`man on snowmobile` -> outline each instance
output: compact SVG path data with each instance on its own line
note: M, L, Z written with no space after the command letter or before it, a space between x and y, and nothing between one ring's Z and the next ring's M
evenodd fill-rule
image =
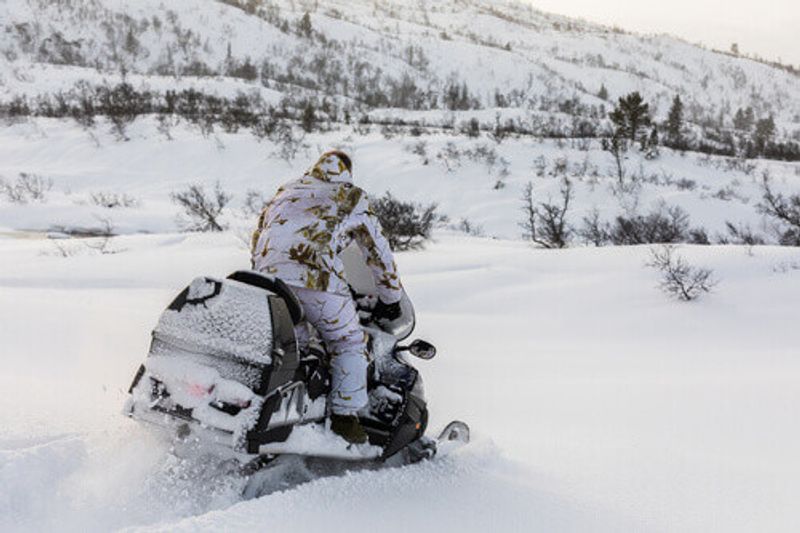
M358 244L375 279L378 301L372 315L376 319L393 320L401 316L400 301L403 291L389 244L383 235L377 218L370 208L366 193L352 183L352 162L342 151L330 151L323 154L314 166L300 178L283 185L261 213L252 240L252 266L257 271L278 277L293 288L305 311L306 319L319 333L331 357L332 388L329 399L331 410L331 429L351 443L364 443L367 437L355 413L367 404L367 336L360 324L357 310L344 275L344 267L339 255L352 240ZM302 346L308 342L308 329L298 328L298 341Z

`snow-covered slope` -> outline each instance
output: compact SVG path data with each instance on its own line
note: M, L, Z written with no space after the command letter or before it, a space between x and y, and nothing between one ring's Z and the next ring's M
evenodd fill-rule
M445 134L416 137L393 137L351 126L334 132L306 134L295 158L288 161L280 157L280 146L266 140L260 142L248 133L216 133L207 137L182 123L165 134L154 120L139 120L128 130L129 141L121 143L102 121L94 131L86 131L67 121L37 120L0 129L0 178L11 184L22 173L53 181L43 200L17 205L0 196L0 230L55 231L65 228L102 228L107 220L115 233L174 232L180 208L171 201L170 194L197 182L210 191L216 181L233 197L223 217L246 241L258 214L244 209L248 190L268 199L280 184L302 174L326 148L342 147L353 155L355 181L376 198L388 190L397 198L428 204L436 201L452 227L512 240L521 236L523 189L531 181L537 201L557 201L564 177L571 180L576 194L566 220L576 228L582 227L582 219L596 208L602 220L613 221L615 216L649 212L661 202L682 207L691 217L691 226L705 228L712 242L726 233L725 222L745 226L773 241L772 225L756 210L761 198L760 182L765 172L771 176L776 190L794 194L800 187L800 163L752 161L662 150L661 157L653 161L632 150L624 163L633 185L630 193L614 193L617 182L612 157L600 149L599 143L550 140L509 139L500 144L485 136L474 139ZM107 208L97 205L91 197L104 193L126 195L136 203L130 207Z
M353 527L391 531L796 531L800 470L796 451L800 443L796 420L799 368L796 353L800 338L792 322L800 292L800 253L784 248L690 247L680 250L692 262L714 268L721 282L714 294L692 305L669 301L655 289L656 273L644 267L646 247L538 251L520 243L441 234L425 252L399 254L399 266L419 312L419 336L438 344L439 357L418 364L424 374L435 428L455 417L471 422L476 442L442 461L390 471L369 471L318 480L253 501L238 503L232 479L209 476L201 464L173 459L166 443L118 413L129 381L147 349L149 330L176 289L200 272L219 276L246 263L247 253L234 235L122 236L117 244L124 254L52 257L47 240L0 239L0 320L4 326L0 370L0 530L108 531L124 528L166 531L250 531L266 527L279 531L351 531Z
M571 250L537 250L520 241L521 197L529 182L536 202L557 201L565 178L575 190L566 221L577 230L595 210L602 221L646 213L659 204L681 206L714 242L730 222L775 242L775 227L757 211L764 175L781 194L800 191L800 163L709 156L663 148L655 159L636 149L627 151L621 188L612 156L594 139L574 137L584 118L600 128L615 98L638 89L661 121L676 93L685 101L689 130L729 129L736 109L751 106L757 118L775 116L777 140L800 139L800 79L795 72L700 48L667 36L641 36L536 11L527 4L484 0L318 0L169 0L11 0L0 3L0 104L74 88L127 83L158 92L195 88L220 95L258 94L275 112L313 100L321 117L311 133L288 128L260 140L249 129L201 128L182 115L139 116L122 130L98 115L96 121L12 116L0 123L0 531L253 531L353 531L797 531L800 469L797 419L800 335L793 322L800 299L799 248L716 246L680 248L692 263L712 267L721 282L714 293L694 304L673 303L656 290L657 274L645 267L647 247L591 248L576 236ZM452 456L398 470L353 472L312 481L257 500L240 503L238 481L209 471L204 460L178 460L165 441L120 415L125 391L148 346L150 329L175 290L200 273L221 275L249 264L246 243L261 201L333 146L353 155L355 181L376 197L389 190L397 199L437 204L447 220L424 251L399 254L401 274L419 313L419 335L436 343L440 356L421 365L431 406L433 430L456 417L471 423L476 441ZM221 218L231 229L223 234L179 234L172 194L196 183L209 189L216 183L233 198ZM510 117L532 134L503 138L487 131ZM111 239L45 239L89 229L119 234ZM41 187L42 198L13 199L16 183ZM483 131L457 132L474 117ZM125 206L102 206L111 197Z
M262 82L240 83L238 89L268 87L290 93L305 91L364 102L368 94L393 91L408 77L423 96L428 91L440 96L448 86L465 82L471 94L483 108L517 108L556 113L583 103L588 108L605 103L596 95L604 85L611 100L636 89L644 93L657 117L663 118L673 97L680 93L694 122L712 122L751 105L759 117L773 114L781 130L797 131L800 118L800 76L748 59L709 51L668 36L645 36L536 11L529 3L451 0L431 4L414 0L296 2L292 0L227 1L199 0L123 2L19 0L0 4L0 97L37 94L70 87L81 78L93 83L118 81L121 71L135 75L130 80L162 90L175 82L175 76L189 76L189 82L225 94L238 88L203 73L230 73L230 66L250 61ZM298 29L303 13L310 12L311 32Z

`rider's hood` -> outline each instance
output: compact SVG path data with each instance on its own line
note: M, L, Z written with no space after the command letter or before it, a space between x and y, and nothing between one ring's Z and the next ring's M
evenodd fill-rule
M320 180L331 182L348 183L352 183L352 175L349 157L345 153L334 151L324 153L317 162L306 174Z

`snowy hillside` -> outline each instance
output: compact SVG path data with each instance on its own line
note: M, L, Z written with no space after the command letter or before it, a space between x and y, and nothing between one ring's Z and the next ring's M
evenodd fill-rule
M0 129L0 176L11 185L23 175L40 177L47 184L40 199L17 204L0 195L0 231L69 232L100 231L109 223L114 234L177 231L180 211L169 195L197 183L210 191L217 182L232 198L223 213L225 223L245 242L258 214L248 207L248 197L269 198L280 184L303 173L322 151L331 146L341 147L353 154L355 181L376 198L389 190L395 197L425 204L435 202L451 228L492 237L519 239L522 234L522 194L529 182L538 201L557 201L564 178L570 180L576 194L566 218L577 231L594 212L607 223L622 215L653 212L661 205L678 206L687 212L690 227L704 229L712 243L729 236L726 222L745 228L769 242L775 242L775 223L756 208L762 202L761 180L766 172L777 190L794 194L800 187L800 163L737 159L663 150L659 158L652 160L637 152L630 152L625 163L631 187L620 192L611 156L600 148L599 141L582 142L520 138L498 143L485 136L473 139L445 134L413 137L382 133L376 128L348 127L332 132L306 134L298 143L295 157L288 160L281 156L282 145L266 139L261 142L247 132L203 134L182 123L165 131L155 120L139 120L126 132L131 140L121 143L103 122L92 132L63 121L41 119ZM129 205L107 206L101 202L103 195L129 200ZM574 245L586 242L575 234Z
M128 2L18 0L0 5L0 97L7 99L21 94L32 95L70 88L81 79L94 84L114 82L125 71L134 84L161 89L193 85L224 94L237 90L255 90L334 97L357 108L392 107L426 109L451 88L468 90L464 108L521 109L536 114L578 113L588 115L606 102L597 95L605 86L610 100L637 89L650 100L657 117L664 118L673 96L682 95L693 122L700 124L731 115L739 108L752 107L758 116L774 115L781 131L789 135L800 130L800 79L797 74L745 59L708 51L668 36L644 36L539 12L526 3L452 0L431 4L414 0L340 2L335 0L304 2L276 0L183 0L166 3L155 0ZM302 15L310 14L305 26ZM233 78L253 80L232 82Z
M119 415L126 388L147 349L149 329L177 289L200 272L222 276L248 260L235 235L121 236L116 255L86 254L69 258L50 256L51 244L44 240L0 239L0 319L3 325L0 376L0 528L4 531L139 531L249 531L267 526L277 531L348 531L353 519L363 528L399 531L796 531L800 470L796 451L800 443L796 420L798 362L796 350L800 337L792 322L800 292L800 255L795 248L757 248L751 256L743 247L687 247L681 251L694 263L712 266L723 281L716 293L692 306L669 301L655 289L656 273L642 267L647 255L645 247L534 251L524 244L442 234L427 251L399 254L399 266L419 313L418 336L435 342L440 352L436 359L418 364L424 374L434 429L456 416L472 423L476 441L448 459L391 471L364 472L323 479L254 501L239 503L231 479L203 477L203 465L177 461L149 430Z

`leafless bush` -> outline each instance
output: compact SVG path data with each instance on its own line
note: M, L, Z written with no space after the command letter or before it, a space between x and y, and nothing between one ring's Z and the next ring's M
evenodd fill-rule
M626 140L615 135L610 139L603 139L602 144L603 149L611 154L614 164L614 170L617 177L618 185L620 189L624 188L626 175L625 160L625 153L627 150L627 145Z
M293 161L298 152L306 146L304 142L304 133L299 136L295 135L294 130L290 123L284 122L280 122L276 126L269 138L276 144L278 148L273 154L288 162Z
M53 256L65 258L71 257L79 253L82 250L74 243L74 239L66 238L50 238L49 241L52 245L52 249L42 251L40 255L49 256Z
M547 160L544 155L541 155L535 159L533 165L535 173L537 177L544 177L546 173L547 165Z
M551 172L552 175L557 177L558 176L566 175L569 166L569 162L568 157L564 156L556 159L553 164L553 168Z
M435 223L443 221L444 217L438 214L436 203L425 206L414 203L400 201L388 192L382 197L373 201L371 206L378 218L384 233L392 249L396 251L400 251L421 248L425 241L429 239Z
M124 208L129 208L138 207L140 204L137 199L125 193L120 193L99 191L91 194L91 202L98 206L111 209L123 207Z
M561 204L556 204L549 202L536 203L533 196L533 186L531 182L526 185L522 197L524 218L520 225L523 230L523 237L544 248L563 248L567 246L574 232L567 222L566 217L573 194L571 182L565 178L560 189Z
M786 197L779 193L774 192L771 186L769 174L765 173L762 182L762 201L758 207L760 212L772 218L785 228L780 231L780 243L784 245L795 246L800 246L800 194L796 194Z
M694 300L704 293L709 293L718 282L713 278L713 270L691 266L684 258L676 254L674 245L663 245L650 250L650 259L646 265L657 270L661 273L659 288L668 295L683 301L690 301Z
M719 244L732 244L753 246L766 244L766 240L761 236L754 232L749 226L742 224L736 225L729 221L725 222L727 234L719 236L717 240Z
M600 218L600 214L598 209L594 208L587 216L583 217L581 226L577 232L579 237L585 242L599 247L604 245L609 241L608 224L603 222Z
M664 203L660 203L655 209L646 215L618 216L609 230L609 238L614 245L629 245L655 243L669 243L684 242L688 240L689 222L689 216L680 206L668 206Z
M444 163L447 172L452 172L461 166L461 153L453 142L447 142L444 148L437 153L436 158L440 160Z
M701 245L710 245L711 243L706 230L701 227L690 229L688 235L688 242L692 244Z
M101 226L97 231L97 237L85 240L84 242L85 246L104 255L118 253L121 251L111 247L112 239L115 236L114 231L114 226L110 218L97 217L101 225Z
M474 236L480 237L484 236L484 230L482 226L473 223L466 218L462 218L457 225L457 229L469 235Z
M463 154L471 161L485 164L488 170L491 171L498 162L498 159L501 164L508 163L501 157L499 157L496 149L488 144L479 144L472 149L464 150Z
M266 205L270 201L259 191L251 189L246 191L243 209L245 215L255 217L260 215Z
M163 135L168 141L172 141L174 139L172 135L172 128L178 125L179 120L176 116L160 113L157 117L158 126L157 127L157 131Z
M171 197L174 203L182 207L186 218L179 218L178 222L185 231L222 231L227 227L219 221L224 209L232 197L221 189L221 184L217 182L212 194L207 194L203 186L198 184L192 185L185 190L171 193Z
M421 140L411 145L407 145L406 149L412 153L420 157L423 165L429 165L429 160L427 150L427 142L422 140Z
M52 179L43 177L35 174L19 173L16 181L10 183L0 177L0 191L10 202L20 204L25 204L32 201L41 202L45 202L47 193L52 189L53 183Z

